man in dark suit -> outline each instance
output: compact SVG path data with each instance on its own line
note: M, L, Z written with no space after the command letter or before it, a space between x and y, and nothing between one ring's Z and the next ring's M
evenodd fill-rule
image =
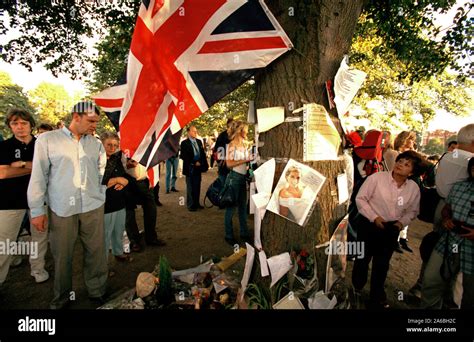
M187 129L188 135L188 139L183 140L180 147L181 151L180 158L183 159L183 173L186 177L187 203L187 207L189 211L194 211L205 208L199 204L201 181L201 173L208 171L208 163L201 140L197 139L197 130L195 126L191 126Z

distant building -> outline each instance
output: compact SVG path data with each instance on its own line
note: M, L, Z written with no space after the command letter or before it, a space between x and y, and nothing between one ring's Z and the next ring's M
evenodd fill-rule
M425 145L431 140L434 139L439 139L443 144L445 147L447 144L447 140L452 136L457 134L457 132L452 132L445 130L439 130L441 129L429 132L424 132L422 140L422 144Z

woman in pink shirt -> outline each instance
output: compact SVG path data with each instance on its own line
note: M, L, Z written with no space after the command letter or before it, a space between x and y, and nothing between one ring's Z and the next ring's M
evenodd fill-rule
M421 173L423 164L421 155L414 151L406 151L397 156L393 171L375 173L367 178L361 188L356 198L356 203L359 211L363 218L357 228L357 243L363 244L364 256L360 259L356 259L352 274L352 280L356 293L360 292L367 281L369 264L372 259L372 267L370 297L370 306L376 308L388 308L384 286L389 267L389 263L397 243L399 231L417 217L419 211L420 193L418 185L408 178Z

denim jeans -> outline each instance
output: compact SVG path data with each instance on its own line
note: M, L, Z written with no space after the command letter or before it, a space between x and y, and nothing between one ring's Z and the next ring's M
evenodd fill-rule
M177 178L177 171L179 163L179 158L175 157L172 157L166 160L166 191L169 192L171 188L175 189L175 185Z
M232 190L237 196L237 201L235 206L226 208L225 217L225 237L230 239L233 238L233 234L232 219L236 207L238 208L238 212L240 227L240 237L248 237L249 233L247 225L247 195L246 180L245 175L243 175L233 171L231 171L227 176L226 182L231 182Z

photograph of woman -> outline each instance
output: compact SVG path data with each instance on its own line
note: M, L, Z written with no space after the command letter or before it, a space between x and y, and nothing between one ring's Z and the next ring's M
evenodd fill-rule
M303 226L306 219L320 189L326 178L315 170L305 165L290 159L285 168L268 204L267 209L296 223Z
M279 209L280 215L288 218L293 221L298 222L302 215L303 215L306 208L306 204L302 198L304 188L300 182L301 178L301 170L293 166L286 171L285 176L287 183L285 187L280 190L278 199L279 203Z

